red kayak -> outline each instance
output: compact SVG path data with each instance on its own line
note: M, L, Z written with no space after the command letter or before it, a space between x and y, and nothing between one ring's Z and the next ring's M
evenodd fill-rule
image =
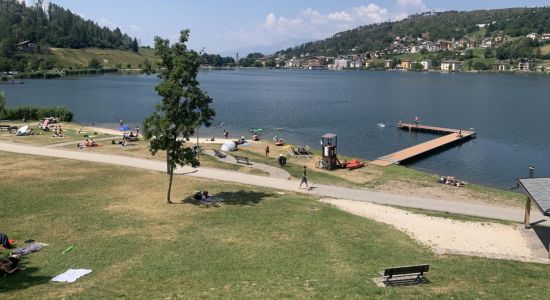
M360 168L365 166L365 163L357 160L352 160L348 162L345 162L344 167L350 170L352 170Z

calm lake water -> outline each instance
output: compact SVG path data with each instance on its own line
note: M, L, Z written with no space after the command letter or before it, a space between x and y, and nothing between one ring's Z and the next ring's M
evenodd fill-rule
M505 189L514 186L516 177L527 177L527 167L534 164L537 176L550 176L550 125L550 77L532 76L383 72L266 70L231 70L202 72L199 79L203 88L215 99L214 106L217 113L215 124L223 123L233 136L247 135L250 127L264 127L266 137L281 136L290 142L318 147L321 134L329 132L338 134L339 152L351 155L373 159L432 138L430 134L410 133L395 129L395 125L399 120L410 121L417 115L423 124L462 129L473 129L478 132L476 139L408 164L413 168L442 175L454 175L468 181ZM24 104L51 105L65 105L73 111L78 122L115 127L120 119L132 125L140 123L152 110L153 104L159 100L153 89L158 79L152 76L119 75L92 76L54 80L31 80L22 85L0 85L0 89L5 91L9 106ZM221 128L210 128L200 133L221 135ZM273 128L283 128L283 132L275 132ZM384 129L378 123L387 124Z

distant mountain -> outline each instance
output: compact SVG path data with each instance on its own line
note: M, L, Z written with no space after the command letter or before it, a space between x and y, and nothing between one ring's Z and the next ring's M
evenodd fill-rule
M481 32L488 36L500 34L514 37L525 35L532 32L537 33L550 32L550 7L540 7L538 8L515 8L492 10L481 10L464 12L452 11L417 14L400 21L381 23L363 26L350 30L338 33L327 39L313 42L307 42L295 47L277 52L280 54L285 54L289 56L298 56L302 54L333 56L376 50L382 50L389 47L399 37L410 36L414 38L420 37L434 41L441 39L459 39L475 32Z
M250 53L261 53L266 55L270 55L280 50L286 49L290 47L294 47L294 46L313 41L312 39L292 39L286 40L275 44L269 45L260 45L244 47L239 48L225 51L218 53L222 56L229 56L234 57L238 52L240 57L244 57Z

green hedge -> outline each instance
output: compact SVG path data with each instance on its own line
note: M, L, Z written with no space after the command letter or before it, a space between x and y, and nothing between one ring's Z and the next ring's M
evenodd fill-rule
M45 71L23 72L17 73L14 77L17 79L48 79L59 78L63 76L63 72L65 76L84 75L91 75L109 73L115 73L119 71L119 68L102 68L100 69L71 69L60 71Z
M3 116L0 116L0 119L15 120L40 120L41 118L52 117L57 117L61 121L68 122L72 121L73 117L73 113L66 108L61 106L43 107L39 107L28 105L24 105L11 108L7 108Z

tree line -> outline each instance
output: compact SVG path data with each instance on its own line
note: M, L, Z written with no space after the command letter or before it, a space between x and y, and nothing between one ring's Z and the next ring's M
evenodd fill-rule
M454 11L440 12L432 12L412 15L401 21L380 23L363 26L350 30L338 33L329 38L318 41L305 43L295 47L280 51L276 54L285 54L289 56L298 56L308 53L314 55L335 56L368 51L381 50L389 48L397 36L403 37L410 36L414 38L422 37L426 40L451 39L459 39L480 30L478 24L484 24L485 36L491 36L499 34L515 37L525 35L532 32L539 33L550 32L550 6L540 8L517 8L490 10L481 10L465 12Z

